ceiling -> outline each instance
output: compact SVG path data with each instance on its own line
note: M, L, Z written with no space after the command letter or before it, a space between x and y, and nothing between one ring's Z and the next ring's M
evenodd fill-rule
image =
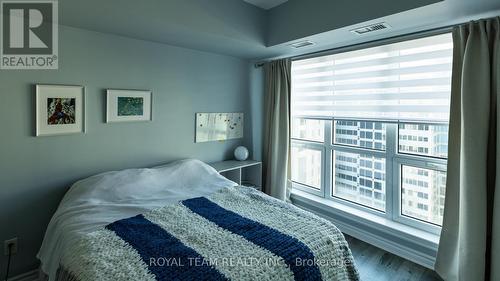
M380 17L374 17L373 19L359 22L308 36L298 36L294 39L289 38L281 43L273 44L268 50L270 54L262 59L296 56L311 53L369 42L387 38L395 37L425 31L462 24L470 21L500 16L500 1L496 0L447 0L402 12ZM354 34L350 31L356 28L380 22L387 22L392 28L384 31L371 33L362 36ZM303 40L309 40L315 43L313 46L300 49L292 49L289 44Z
M243 1L251 4L266 10L273 8L284 3L288 1L289 0L243 0Z
M472 20L500 15L500 0L415 0L411 1L391 0L352 0L348 1L318 0L289 0L282 4L268 10L262 9L239 0L141 0L141 5L137 5L137 0L67 0L59 2L59 22L63 25L138 39L222 54L255 61L265 59L298 55L395 36L457 24ZM393 27L385 31L361 36L351 33L350 29L382 21L386 22ZM291 48L289 44L306 39L315 42L314 46L298 49ZM264 1L251 0L256 3Z

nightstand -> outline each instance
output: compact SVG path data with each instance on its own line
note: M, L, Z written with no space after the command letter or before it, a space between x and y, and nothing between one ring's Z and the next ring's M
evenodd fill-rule
M240 185L247 186L254 188L258 190L262 191L262 162L251 160L240 161L234 160L227 160L229 161L224 161L212 163L209 164L222 175L228 179L235 182Z

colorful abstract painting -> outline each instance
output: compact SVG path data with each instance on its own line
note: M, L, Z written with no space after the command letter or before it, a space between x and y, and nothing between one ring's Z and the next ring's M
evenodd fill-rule
M75 124L75 116L76 98L47 98L47 117L48 115L47 124L50 125Z

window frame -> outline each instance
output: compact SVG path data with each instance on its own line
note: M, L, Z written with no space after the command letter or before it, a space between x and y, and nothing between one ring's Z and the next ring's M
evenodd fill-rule
M415 121L399 121L397 125L398 134L397 141L397 154L410 157L410 158L415 156L417 157L421 157L434 159L438 160L437 163L440 160L445 160L445 162L448 158L448 156L444 157L429 155L420 154L408 152L400 151L399 142L400 141L399 136L399 131L401 128L401 124L415 124L419 125L440 126L448 126L449 128L449 123L439 122L435 122L423 121L419 122Z
M324 197L325 189L325 148L322 143L314 141L303 139L291 138L290 151L291 154L291 148L293 144L297 144L303 147L313 150L320 151L321 153L321 169L320 188L319 190L312 186L299 182L291 180L292 184L292 188L296 188L300 190L304 191L317 196ZM290 177L291 179L291 174Z
M402 170L402 165L444 172L447 172L447 161L444 159L437 159L429 156L425 157L408 157L409 156L404 154L402 155L397 155L393 164L393 169L398 173L394 173L393 182L398 183L394 186L398 188L397 195L393 199L394 212L393 216L393 220L398 222L418 228L434 234L439 235L441 230L441 226L402 214L402 179L403 175ZM425 158L427 159L420 159Z
M303 116L293 115L290 118L320 119L325 120L325 142L321 144L325 147L322 165L324 173L322 184L322 195L319 196L363 211L373 213L377 215L397 222L394 217L401 213L400 207L395 212L389 205L394 206L394 200L398 200L396 206L399 205L401 193L401 189L400 180L402 176L401 171L401 165L407 165L418 164L427 169L435 169L444 166L444 171L446 171L448 159L436 157L411 154L399 152L399 121L375 120L366 120L358 119L361 121L387 121L387 123L395 123L396 128L392 127L392 134L387 130L386 135L386 211L385 213L345 200L338 198L332 196L333 180L334 173L332 165L334 165L332 145L334 117ZM292 58L293 61L303 60L321 56L326 56L389 44L449 33L453 30L449 27L442 28L378 40L370 42L336 48L320 52L301 55ZM414 219L403 217L402 223L421 229L427 232L439 235L441 227ZM414 123L423 123L439 125L449 125L448 123L438 122L433 122L419 121ZM303 189L296 183L292 182L292 188L296 188L310 193L307 187ZM401 120L401 123L412 123L410 120ZM290 133L290 142L294 141ZM388 135L395 135L392 138Z
M317 190L300 183L292 181L292 187L297 189L362 211L371 213L384 218L426 231L433 234L439 235L442 227L432 223L402 215L401 196L402 187L401 182L402 174L401 167L404 165L446 172L447 159L429 156L403 153L399 153L399 124L409 122L403 121L366 119L344 118L320 118L324 120L324 143L319 142L294 138L290 137L291 144L296 143L304 145L308 144L318 150L322 149L322 166L321 189ZM385 199L385 210L383 211L351 201L333 195L335 171L334 155L335 151L369 155L385 159ZM381 122L386 124L386 143L385 150L371 149L349 145L339 144L334 144L335 122L340 120L343 121L354 121ZM448 125L441 122L433 122L423 121L421 122L413 122L418 124L441 125ZM318 117L298 116L294 116L294 118L305 119L319 119Z
M388 164L387 166L386 152L382 150L373 150L366 148L330 143L325 144L328 150L327 153L331 153L332 160L332 164L330 164L330 184L326 198L334 201L340 203L345 204L352 207L373 213L379 215L383 215L387 213L387 202L386 207L383 211L348 200L333 195L334 187L335 165L333 156L336 151L348 153L363 154L385 159L386 161L386 171ZM346 120L344 119L335 119L331 121L332 125L332 129L334 129L334 122L337 120ZM387 175L386 177L386 203L387 201Z

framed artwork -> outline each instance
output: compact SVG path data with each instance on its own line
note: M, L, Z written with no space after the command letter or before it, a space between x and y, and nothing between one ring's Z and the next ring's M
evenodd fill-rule
M196 113L195 143L214 141L221 141L230 139L243 138L244 113Z
M83 86L65 85L58 85L36 84L36 136L44 136L59 135L81 133L85 133L85 89Z
M107 104L106 121L107 123L114 122L152 121L152 92L145 90L129 90L107 89Z

